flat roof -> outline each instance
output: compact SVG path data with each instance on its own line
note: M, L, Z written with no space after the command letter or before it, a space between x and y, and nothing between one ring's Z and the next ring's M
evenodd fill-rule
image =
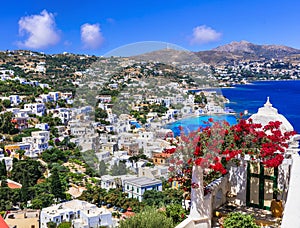
M158 184L162 184L162 181L158 179L154 179L146 177L136 177L138 178L134 178L126 180L125 179L125 183L128 183L134 185L144 187L142 186L146 186Z

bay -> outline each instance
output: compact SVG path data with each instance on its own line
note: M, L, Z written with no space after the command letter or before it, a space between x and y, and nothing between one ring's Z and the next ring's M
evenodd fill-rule
M218 91L231 101L226 106L231 109L232 109L237 113L242 113L246 110L248 111L248 115L243 117L246 118L257 112L260 107L264 106L268 96L274 108L278 109L278 112L286 117L289 122L293 125L295 131L300 132L300 81L259 81L244 85L237 85L232 88L223 88ZM221 121L225 120L231 124L235 124L237 119L232 115L205 115L203 116L191 117L174 122L165 126L167 128L172 130L175 136L180 135L180 125L184 128L185 133L196 130L201 126L207 126L208 119L212 117L215 121Z
M230 100L230 104L225 105L231 108L237 112L243 112L248 109L249 115L253 114L257 112L259 108L263 106L267 99L267 97L270 97L270 101L274 108L278 109L278 112L286 117L289 122L293 125L295 131L300 132L300 81L294 80L289 81L262 81L254 82L250 84L242 85L237 85L233 88L229 88L221 89L223 95Z

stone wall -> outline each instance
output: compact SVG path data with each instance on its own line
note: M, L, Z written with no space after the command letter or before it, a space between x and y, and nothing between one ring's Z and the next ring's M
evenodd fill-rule
M202 215L201 213L198 217L196 216L190 216L176 227L179 228L195 228L193 227L202 228L210 228L214 210L215 210L225 203L226 203L227 199L226 196L230 189L229 174L217 179L211 183L207 186L210 190L208 194L204 196L203 200L197 203L202 203L202 205L198 205L196 206L201 208Z

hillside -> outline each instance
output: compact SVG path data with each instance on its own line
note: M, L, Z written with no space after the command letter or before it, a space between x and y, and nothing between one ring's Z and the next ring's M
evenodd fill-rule
M300 50L293 48L281 45L259 45L244 41L236 42L236 41L213 49L209 51L200 51L195 53L203 62L214 65L220 65L229 64L235 61L242 60L253 60L257 61L258 60L281 59L290 60L294 59L299 59L300 55Z

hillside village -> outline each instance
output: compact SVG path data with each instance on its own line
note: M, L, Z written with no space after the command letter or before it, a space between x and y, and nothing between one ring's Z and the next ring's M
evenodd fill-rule
M160 206L162 202L167 210L173 210L172 205L181 205L176 210L183 217L177 218L170 216L176 224L183 221L189 207L189 202L185 200L177 182L168 182L169 164L176 147L179 143L178 139L170 129L165 128L166 124L174 122L182 118L207 114L235 114L224 105L228 100L210 87L232 86L237 83L247 83L255 80L300 79L300 66L274 59L261 62L243 61L231 65L221 66L186 64L183 68L162 62L147 62L125 58L113 57L109 58L72 54L48 55L41 53L26 51L8 51L0 53L0 123L0 175L1 179L0 208L3 217L16 219L6 219L7 223L17 221L20 216L23 223L29 222L32 227L47 227L70 221L74 227L108 227L117 226L120 220L133 216L146 206ZM23 211L14 214L14 210Z

